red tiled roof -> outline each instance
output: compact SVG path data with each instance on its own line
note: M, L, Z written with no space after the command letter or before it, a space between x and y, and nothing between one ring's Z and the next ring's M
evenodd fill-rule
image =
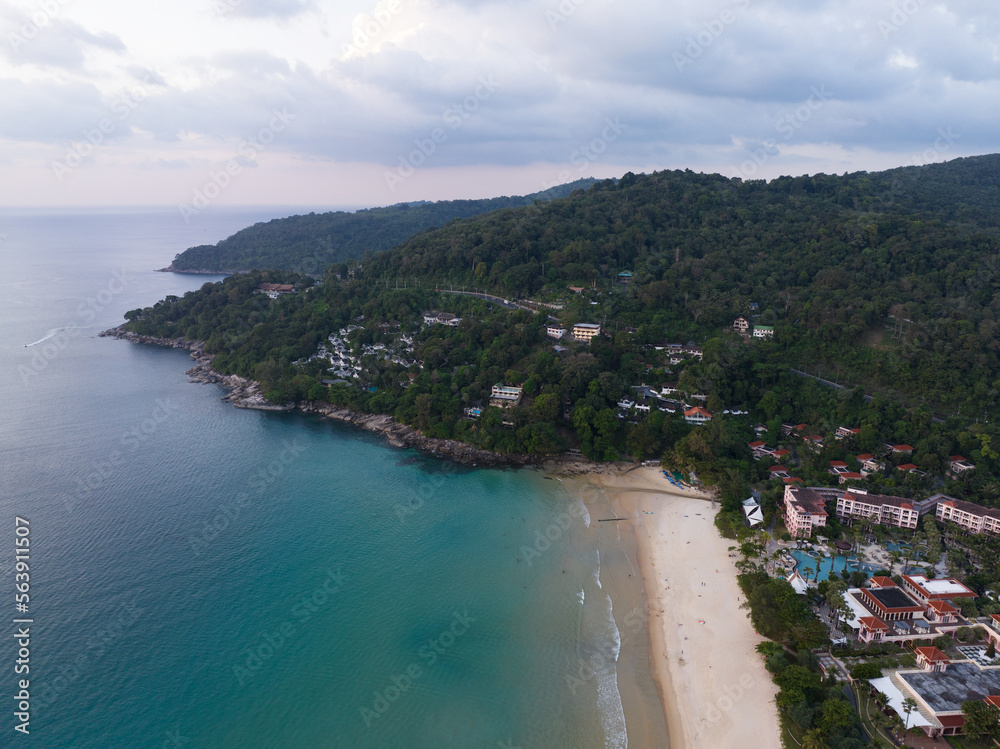
M787 477L782 479L785 484L803 483L803 479L796 477Z
M936 647L932 646L928 646L926 647L919 647L915 648L915 652L920 656L922 656L931 663L944 661L949 663L950 659L946 654Z
M747 444L752 449L766 445L765 441L755 441Z
M773 452L774 457L783 457L791 453L786 449L780 449Z
M855 472L846 472L839 474L842 479L847 480L859 480L865 478L862 474Z
M984 698L984 701L996 707L1000 708L1000 695L991 695Z
M856 458L859 462L861 462L872 459L874 456L871 454L860 454L856 456Z
M706 409L699 406L696 406L684 412L684 416L700 415L706 418L712 418L712 414Z
M829 463L831 467L846 467L847 463L843 461L835 460L834 460Z
M898 466L898 470L909 471L917 470L919 468L915 464L908 463L903 465Z
M781 465L777 465L769 468L770 473L782 472L787 470L786 466Z
M889 629L888 625L879 618L874 616L862 617L857 621L866 629L872 631L883 630L888 631Z
M960 610L945 600L932 600L928 602L928 606L940 614L949 613L956 613Z
M966 460L963 456L959 455L954 455L956 456L950 456L949 460L952 461L960 461L964 462Z
M897 445L892 446L892 450L896 452L903 452L908 451L912 452L914 448L912 446L905 444Z
M870 587L898 587L894 581L890 577L884 576L873 576L869 581Z

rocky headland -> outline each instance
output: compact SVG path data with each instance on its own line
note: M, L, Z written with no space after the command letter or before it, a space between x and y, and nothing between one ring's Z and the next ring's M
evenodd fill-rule
M177 338L173 339L139 335L121 326L101 332L101 337L112 337L136 343L188 350L196 365L185 372L192 382L219 384L230 391L222 398L239 408L273 411L297 411L323 416L384 435L390 445L401 448L414 448L426 454L473 466L526 466L552 462L552 458L520 454L507 455L479 449L459 441L427 437L414 428L397 422L393 417L382 414L363 414L346 407L323 402L305 401L274 404L265 398L259 383L241 376L221 374L212 368L213 354L204 353L204 342ZM592 468L593 464L581 461Z

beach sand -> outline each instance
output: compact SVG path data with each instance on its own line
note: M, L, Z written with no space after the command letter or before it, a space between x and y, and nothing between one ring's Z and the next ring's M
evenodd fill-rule
M591 473L564 480L577 484L591 512L593 529L603 537L602 548L637 548L638 572L630 579L611 580L610 592L623 638L619 669L619 684L629 732L629 746L680 749L742 746L751 736L754 749L780 749L779 727L774 698L777 690L754 647L761 641L740 605L743 596L736 583L736 569L727 549L734 543L720 536L713 522L715 513L705 493L677 488L667 482L658 468L639 468L623 473ZM650 665L635 662L640 655L650 658L670 740L665 743L657 726L663 722L651 713L649 690L641 687L641 676ZM648 649L626 639L636 639L637 617L648 626ZM630 687L630 677L640 675L640 687ZM612 517L629 518L619 522L597 522ZM614 565L620 578L625 564Z

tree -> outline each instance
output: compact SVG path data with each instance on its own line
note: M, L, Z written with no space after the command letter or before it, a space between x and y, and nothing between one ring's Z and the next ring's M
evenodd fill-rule
M968 700L962 703L962 712L966 720L965 731L971 737L978 739L992 739L1000 735L1000 710L994 705L978 700Z
M829 749L829 746L823 737L822 731L818 729L812 729L804 734L801 745L802 749Z
M818 726L828 733L835 728L846 727L851 725L854 721L854 710L846 700L838 698L836 699L828 699L823 702L820 710L821 714L817 722Z
M902 707L907 717L904 726L904 738L908 730L908 726L910 718L912 712L917 709L917 702L911 697L905 697L902 702Z

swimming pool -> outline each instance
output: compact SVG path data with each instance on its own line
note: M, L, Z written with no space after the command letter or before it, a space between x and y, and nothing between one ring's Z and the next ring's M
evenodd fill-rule
M793 550L789 552L797 560L796 570L811 580L815 579L819 581L826 580L831 570L839 575L845 568L849 573L860 569L870 574L877 569L869 564L859 564L856 556L847 557L841 556L815 558L805 551L801 550ZM818 579L814 575L818 563L819 569Z

